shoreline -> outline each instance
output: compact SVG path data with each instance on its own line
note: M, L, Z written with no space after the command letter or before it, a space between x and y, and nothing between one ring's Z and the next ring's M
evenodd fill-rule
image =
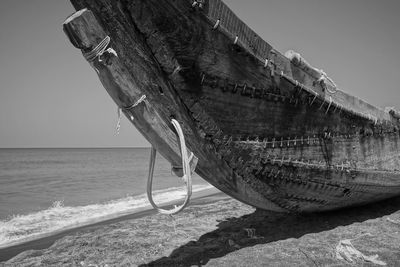
M343 209L329 212L304 214L289 214L258 210L220 193L193 199L189 207L173 217L156 213L154 210L124 217L75 230L54 241L51 246L41 249L35 241L31 247L1 265L8 266L184 266L201 265L214 266L361 266L374 266L371 261L375 260L388 266L400 266L400 197L394 198L364 206ZM347 241L359 252L358 256L342 253Z
M8 260L24 251L32 249L44 249L49 247L57 240L67 235L93 228L126 220L133 220L157 213L157 212L149 203L149 206L138 208L129 212L125 212L104 217L79 225L72 226L52 232L40 234L36 236L15 241L5 246L0 246L0 263ZM197 192L193 192L190 204L191 205L205 204L217 199L230 198L216 188L209 188ZM162 204L161 208L170 208L179 202L174 200Z

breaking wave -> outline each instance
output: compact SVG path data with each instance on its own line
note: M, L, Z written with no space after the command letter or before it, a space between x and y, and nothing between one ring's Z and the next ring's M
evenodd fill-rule
M103 203L83 206L64 206L61 200L54 202L52 206L45 210L25 215L15 215L7 220L0 221L0 248L16 244L21 243L54 233L110 219L137 212L143 209L149 209L150 207L146 194L135 196L131 196ZM186 192L184 188L170 188L156 191L153 192L155 201L160 204L184 198ZM193 185L193 192L197 192L208 189L213 188L211 185Z

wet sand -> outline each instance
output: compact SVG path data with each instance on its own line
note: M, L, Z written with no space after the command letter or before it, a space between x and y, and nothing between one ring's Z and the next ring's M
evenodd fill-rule
M39 242L30 244L25 251L0 265L9 266L145 266L197 266L201 265L214 266L379 266L361 258L338 258L336 251L341 240L350 239L353 246L366 256L377 255L378 262L391 266L400 266L400 197L366 206L316 214L284 214L257 210L230 198L222 193L195 199L185 211L173 217L157 214L152 211L146 211L71 231L48 242L44 245ZM6 255L7 251L0 250L0 255L10 257L13 253Z

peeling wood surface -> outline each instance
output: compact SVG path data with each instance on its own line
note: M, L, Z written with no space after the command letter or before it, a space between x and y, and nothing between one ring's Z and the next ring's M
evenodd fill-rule
M88 7L92 12L77 13L65 22L66 32L74 46L88 52L109 33L112 41L110 45L119 56L107 55L104 61L91 63L99 72L100 80L118 106L129 107L144 93L148 100L133 109L125 110L127 117L134 117L133 123L149 141L174 165L180 161L177 140L169 121L173 117L182 122L189 149L199 158L198 174L226 193L244 202L260 208L293 212L324 210L374 201L400 194L400 174L399 119L357 98L338 90L332 93L315 82L315 78L297 67L258 36L234 15L221 0L207 1L203 8L193 8L190 0L150 1L71 0L77 10Z

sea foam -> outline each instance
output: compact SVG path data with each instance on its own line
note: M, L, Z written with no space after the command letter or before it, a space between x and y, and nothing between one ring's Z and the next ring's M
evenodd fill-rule
M61 201L54 202L52 206L45 210L25 215L15 215L7 220L0 221L0 248L2 248L21 243L59 232L117 217L137 212L144 209L150 209L151 207L147 199L146 194L135 196L131 196L103 203L83 206L64 206ZM153 193L155 201L160 204L182 199L185 197L186 192L184 188L173 188L158 190ZM204 190L214 188L210 185L193 185L193 192L198 192Z

